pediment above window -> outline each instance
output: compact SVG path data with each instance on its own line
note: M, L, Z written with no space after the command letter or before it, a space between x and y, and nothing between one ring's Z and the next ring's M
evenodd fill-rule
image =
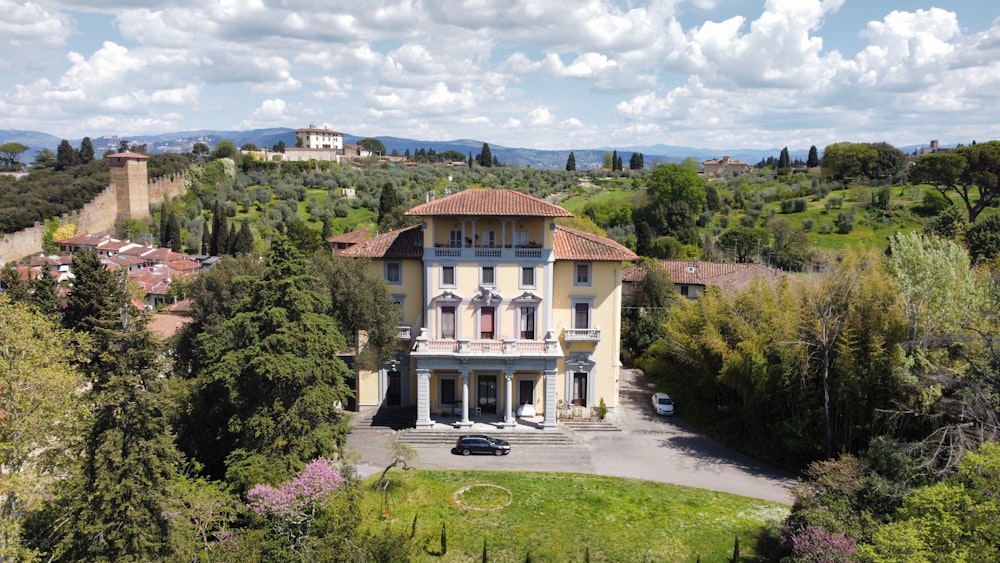
M433 298L433 301L439 303L459 303L464 299L456 294L450 291L445 291L437 296Z
M512 299L512 302L522 304L537 304L542 301L541 297L536 295L531 292L524 292L524 293Z

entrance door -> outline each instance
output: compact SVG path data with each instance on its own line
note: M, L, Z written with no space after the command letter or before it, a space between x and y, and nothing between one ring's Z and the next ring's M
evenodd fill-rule
M385 400L386 406L401 406L401 375L399 371L393 370L388 372L387 373L387 388Z
M493 375L481 375L477 377L478 385L478 395L477 404L480 408L482 412L497 413L497 376Z
M531 380L520 380L518 386L518 401L517 405L529 404L534 405L534 397L533 399L535 382Z

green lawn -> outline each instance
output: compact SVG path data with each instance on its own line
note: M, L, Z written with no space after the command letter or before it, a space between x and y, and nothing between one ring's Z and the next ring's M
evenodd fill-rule
M756 550L758 539L768 546L789 509L785 505L727 494L660 483L591 475L554 473L467 471L395 470L389 473L390 485L385 495L369 494L364 510L372 526L390 525L409 533L416 513L417 519L412 553L416 561L482 561L483 541L487 541L488 561L524 562L529 551L533 561L583 561L587 549L593 562L690 561L728 561L738 536L742 561L768 560ZM441 554L442 523L446 525L447 553Z

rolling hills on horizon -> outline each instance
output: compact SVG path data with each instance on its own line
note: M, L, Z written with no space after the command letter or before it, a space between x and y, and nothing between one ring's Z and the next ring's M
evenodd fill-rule
M782 147L767 149L749 149L735 148L719 149L676 146L663 144L639 146L579 148L554 150L511 147L486 142L502 164L548 169L563 168L572 149L579 170L601 168L604 153L616 150L626 164L634 151L642 154L647 167L666 162L678 162L689 156L699 161L727 156L754 164L770 156L778 158ZM173 132L151 135L90 137L97 154L116 150L123 139L131 143L146 144L149 153L178 153L190 151L195 143L202 142L213 148L219 141L230 140L238 147L251 143L259 147L271 147L282 140L288 146L294 146L295 134L293 128L270 128L241 131L206 130ZM419 149L433 150L438 153L451 150L475 156L481 151L484 141L471 139L440 141L419 140L389 136L371 136L383 142L390 153L394 150L401 154L408 150L412 153ZM17 130L0 130L0 145L10 142L19 142L31 149L22 157L22 162L31 162L37 152L47 148L55 152L62 139L44 132ZM788 148L792 158L806 158L810 147ZM344 133L345 143L354 144L367 137ZM73 147L78 147L82 139L68 139ZM897 148L910 153L916 146Z

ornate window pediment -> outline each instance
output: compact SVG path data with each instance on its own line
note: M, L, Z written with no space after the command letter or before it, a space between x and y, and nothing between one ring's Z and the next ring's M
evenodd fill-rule
M514 297L511 301L518 304L538 304L543 300L539 297L531 292L525 292L520 295L516 297Z
M463 298L450 291L445 291L432 299L437 303L460 303Z

